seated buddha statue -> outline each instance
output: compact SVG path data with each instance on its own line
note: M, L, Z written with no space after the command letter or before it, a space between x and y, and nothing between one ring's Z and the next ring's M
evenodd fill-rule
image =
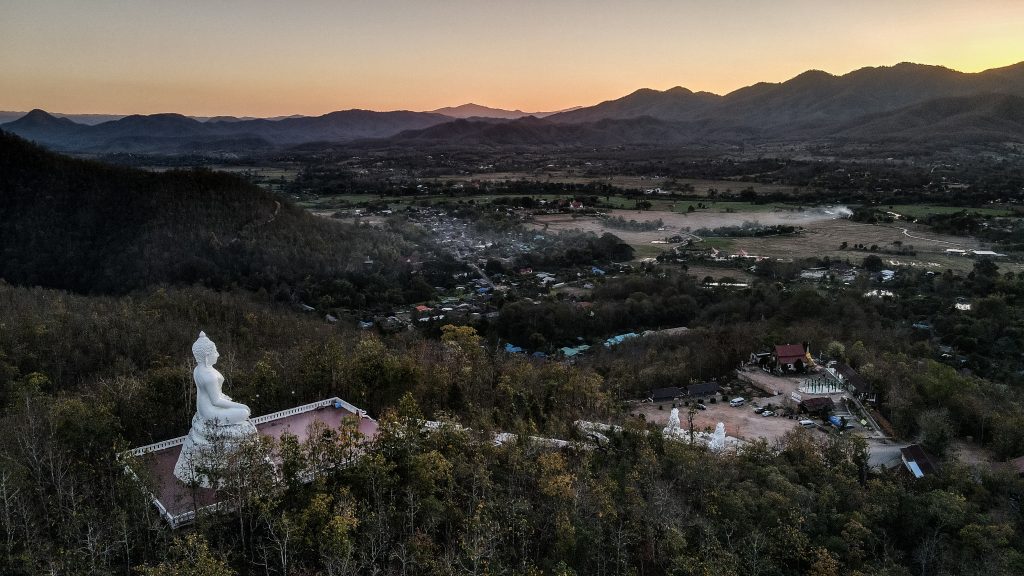
M224 377L213 367L219 356L216 346L202 331L191 348L197 364L193 372L197 393L196 410L188 436L184 440L174 471L175 476L185 482L196 482L203 487L211 487L210 476L237 447L242 440L256 434L256 428L249 419L250 413L248 406L234 401L222 391Z
M197 389L197 415L201 416L204 421L223 426L236 424L246 421L250 415L250 409L245 405L234 401L222 391L224 379L223 375L213 367L219 357L216 345L206 336L205 332L201 332L192 349L197 365L193 372L194 379Z

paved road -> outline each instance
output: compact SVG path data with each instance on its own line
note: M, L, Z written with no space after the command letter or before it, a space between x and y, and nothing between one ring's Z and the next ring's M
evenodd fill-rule
M890 468L900 464L901 458L900 449L910 445L906 443L891 443L884 441L869 439L868 444L868 448L869 456L868 463L870 467L883 467Z
M487 276L480 267L473 263L468 263L469 267L470 267L479 274L482 279L493 289L497 288L496 287L492 280Z

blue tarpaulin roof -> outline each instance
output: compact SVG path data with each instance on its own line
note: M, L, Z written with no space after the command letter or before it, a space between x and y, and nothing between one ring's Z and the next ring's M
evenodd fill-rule
M583 344L575 347L564 347L560 349L560 350L564 356L571 357L586 351L590 349L590 345Z
M614 336L608 339L604 343L604 347L609 347L620 344L626 340L632 338L638 337L638 334L631 332L623 334Z

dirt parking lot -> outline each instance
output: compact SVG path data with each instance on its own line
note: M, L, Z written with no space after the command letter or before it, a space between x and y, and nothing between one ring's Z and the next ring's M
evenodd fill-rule
M722 402L714 404L707 404L707 409L696 412L694 420L695 430L705 430L712 431L719 422L725 423L726 435L747 440L762 438L773 441L782 437L789 431L797 427L797 419L791 419L780 416L766 417L754 413L752 404L748 403L743 406L734 408ZM633 409L633 413L643 413L647 421L663 427L667 424L671 409L671 402L661 404L663 409L659 410L659 404L642 404ZM688 409L680 405L680 420L682 428L686 430L688 426L686 419ZM759 404L764 405L768 399L757 399Z
M747 403L740 407L731 407L727 402L705 403L707 409L698 411L694 418L695 430L712 430L720 422L724 423L727 435L747 440L764 438L771 442L782 437L789 431L799 426L798 421L806 416L795 416L791 419L783 416L762 416L754 412L754 406L777 405L792 405L791 393L797 391L803 377L794 375L785 377L775 376L754 368L737 373L740 378L749 382L769 395L765 397L745 396ZM662 427L666 425L672 408L672 402L638 404L632 409L633 413L643 414L647 421ZM870 436L874 432L869 428L862 428L844 408L843 394L831 394L837 408L834 414L845 417L856 426L855 433ZM685 430L688 425L686 421L687 408L682 405L682 401L676 401L680 411L680 423Z

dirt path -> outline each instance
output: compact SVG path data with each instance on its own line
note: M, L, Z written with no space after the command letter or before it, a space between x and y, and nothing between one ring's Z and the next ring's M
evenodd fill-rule
M914 239L921 240L929 242L945 244L955 246L962 246L962 244L941 240L927 238L910 234L907 228L901 227L899 228L905 236Z

